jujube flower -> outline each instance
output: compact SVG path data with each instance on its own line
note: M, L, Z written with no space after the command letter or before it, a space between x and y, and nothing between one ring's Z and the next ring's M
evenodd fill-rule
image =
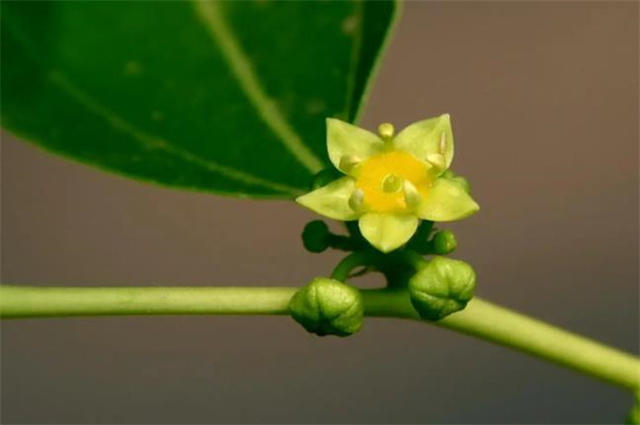
M452 177L452 173L446 173L453 159L454 146L449 114L445 114L438 117L417 122L408 126L394 137L394 127L388 123L381 124L378 129L378 135L336 119L327 118L327 145L329 157L334 166L347 175L296 199L298 203L324 216L343 221L358 220L361 233L372 245L381 251L386 252L396 249L408 241L415 232L421 219L436 221L451 221L467 217L478 210L479 206L469 195L463 179Z

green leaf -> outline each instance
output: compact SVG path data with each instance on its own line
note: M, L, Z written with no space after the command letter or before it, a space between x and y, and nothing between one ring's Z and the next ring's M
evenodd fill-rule
M325 116L354 121L358 116L368 83L397 8L394 2L280 2L260 0L236 2L188 1L171 2L1 2L2 125L11 132L46 149L107 170L158 183L237 196L290 198L308 189L314 173L329 165L325 142Z

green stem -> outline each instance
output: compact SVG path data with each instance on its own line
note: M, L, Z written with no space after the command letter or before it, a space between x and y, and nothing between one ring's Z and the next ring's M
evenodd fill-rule
M166 287L91 288L0 286L0 317L9 318L115 315L190 314L239 314L288 315L288 301L298 288L288 287ZM455 330L516 349L580 371L619 386L634 390L640 389L640 361L637 357L474 297L465 310L434 323L439 326ZM411 305L408 293L404 290L377 289L362 291L366 315L374 317L390 317L421 320Z
M357 251L348 255L341 260L336 266L332 272L331 278L345 283L349 276L349 275L355 268L369 264L371 261L370 254L366 252L362 251Z
M451 329L521 351L579 371L611 383L634 390L640 389L640 358L597 342L475 297L469 303L465 309L432 324ZM396 317L408 319L422 320L412 306L407 291L372 290L363 292L366 316L379 317Z
M202 314L267 315L288 314L288 301L298 288L291 287L34 287L1 285L0 290L0 318L28 318L78 316L125 315L186 314Z

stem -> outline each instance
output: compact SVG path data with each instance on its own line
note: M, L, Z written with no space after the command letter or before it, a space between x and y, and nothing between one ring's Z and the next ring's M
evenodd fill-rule
M351 252L362 248L361 244L360 244L355 240L348 236L334 234L330 232L329 237L329 246L335 249Z
M469 303L465 309L432 324L451 329L521 351L579 371L603 380L633 390L640 390L640 358L597 342L475 297ZM408 319L422 320L412 306L407 291L372 290L363 292L365 303L365 315L377 317L396 317Z
M291 287L168 287L90 288L0 286L0 317L7 318L119 315L189 314L239 314L288 315L288 302L298 288ZM465 309L434 324L516 349L574 369L619 386L634 390L640 389L640 359L632 355L482 300L475 297ZM365 315L375 317L390 317L421 320L412 306L406 290L377 289L362 291L365 308Z
M331 278L340 281L345 282L349 276L350 272L357 267L363 266L371 262L368 253L361 251L357 251L348 255L341 260L334 269L331 275Z
M0 290L0 317L7 318L61 317L70 316L189 314L206 314L263 315L288 314L288 301L298 288L291 287L93 287L30 287L1 285Z

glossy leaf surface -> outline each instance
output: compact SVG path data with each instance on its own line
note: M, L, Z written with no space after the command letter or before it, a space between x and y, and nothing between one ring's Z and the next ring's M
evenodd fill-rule
M371 74L394 16L394 2L279 2L264 0L260 1L101 2L2 2L2 125L11 132L46 149L98 167L161 184L236 196L290 198L308 189L313 174L329 165L325 142L325 116L355 121Z

